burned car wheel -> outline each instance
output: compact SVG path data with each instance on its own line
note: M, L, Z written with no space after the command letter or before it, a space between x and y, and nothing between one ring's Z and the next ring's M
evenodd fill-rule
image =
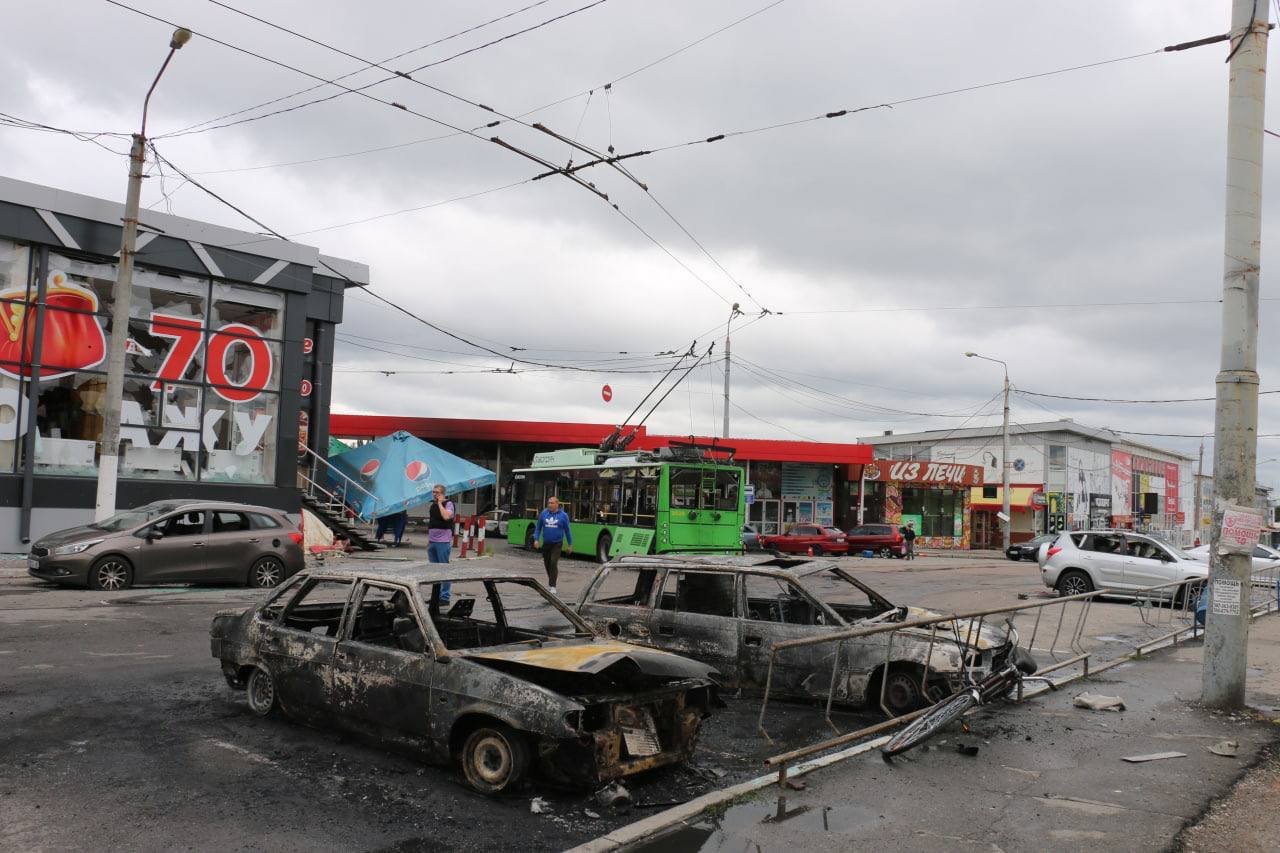
M128 561L121 557L110 555L100 559L91 566L88 578L88 582L91 589L102 591L119 591L129 588L133 582L133 570Z
M248 585L256 588L267 589L277 587L284 577L284 565L277 557L268 556L260 559L254 563L249 574Z
M259 666L254 668L249 677L246 687L246 696L250 709L257 715L263 717L271 715L278 708L276 691L273 678L269 672L263 667Z
M527 742L517 732L502 724L478 727L467 736L462 748L460 758L464 775L469 785L478 792L491 795L498 794L511 790L522 778L528 765L529 753Z
M885 680L883 694L883 704L893 716L900 716L916 710L929 704L921 689L920 674L901 667L890 668ZM881 695L878 691L872 697L874 705L879 706Z

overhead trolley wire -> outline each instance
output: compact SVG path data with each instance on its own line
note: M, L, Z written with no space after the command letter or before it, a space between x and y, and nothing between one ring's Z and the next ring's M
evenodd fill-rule
M354 76L376 66L371 63L365 67L330 79L325 79L316 85L270 100L244 108L185 127L166 135L176 136L216 129L241 123L233 122L213 127L206 126L305 94ZM474 26L384 59L382 63L391 62L461 36L542 5L550 0L542 0ZM519 35L536 30L551 23L578 13L606 1L600 0L538 24L432 63L437 65L485 48ZM249 119L254 121L331 100L347 93L341 92L333 95ZM395 79L393 75L367 85L372 86Z

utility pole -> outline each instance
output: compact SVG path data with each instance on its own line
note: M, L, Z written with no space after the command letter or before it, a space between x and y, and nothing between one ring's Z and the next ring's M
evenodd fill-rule
M1252 565L1250 554L1218 554L1225 506L1253 507L1255 492L1258 388L1257 357L1263 143L1268 15L1268 3L1251 0L1233 0L1229 65L1229 84L1221 359L1216 388L1213 526L1210 539L1210 602L1206 624L1202 678L1202 702L1216 708L1237 708L1244 705Z
M150 98L175 52L190 40L191 32L183 27L173 32L169 52L145 96L140 131L132 136L129 172L118 273L113 289L112 329L109 343L104 425L102 431L94 519L99 521L115 513L119 463L121 402L123 398L123 378L131 308L132 279L146 141L146 118Z
M981 355L974 352L966 352L964 356L990 361L1001 365L1004 371L1003 388L1002 456L1001 460L1002 476L1002 513L1004 517L1003 526L1003 549L1007 552L1011 543L1011 515L1010 490L1009 439L1009 424L1010 408L1009 404L1010 386L1007 364L1001 360Z
M733 319L741 313L739 303L734 302L732 306L726 328L724 351L723 431L721 436L727 439L729 437L730 421L730 326Z

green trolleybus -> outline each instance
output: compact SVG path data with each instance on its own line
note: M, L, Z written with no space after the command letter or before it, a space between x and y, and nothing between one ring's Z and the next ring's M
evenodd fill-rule
M514 498L508 529L508 540L531 548L537 515L554 494L570 517L575 553L594 554L601 563L617 555L678 552L742 553L741 535L745 521L744 470L733 463L705 458L695 450L679 448L605 454L590 447L535 454L531 468L516 470Z

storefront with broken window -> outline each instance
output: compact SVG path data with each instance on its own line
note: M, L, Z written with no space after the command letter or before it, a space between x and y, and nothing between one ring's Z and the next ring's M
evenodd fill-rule
M259 503L294 512L298 507L296 475L299 454L328 444L327 420L334 328L341 318L343 291L352 282L367 283L367 267L321 256L312 248L152 212L142 217L130 304L123 399L107 400L107 353L113 334L113 296L120 239L121 205L0 178L0 548L18 551L26 540L91 519L103 426L108 410L118 408L121 420L120 508L169 497L199 497Z

